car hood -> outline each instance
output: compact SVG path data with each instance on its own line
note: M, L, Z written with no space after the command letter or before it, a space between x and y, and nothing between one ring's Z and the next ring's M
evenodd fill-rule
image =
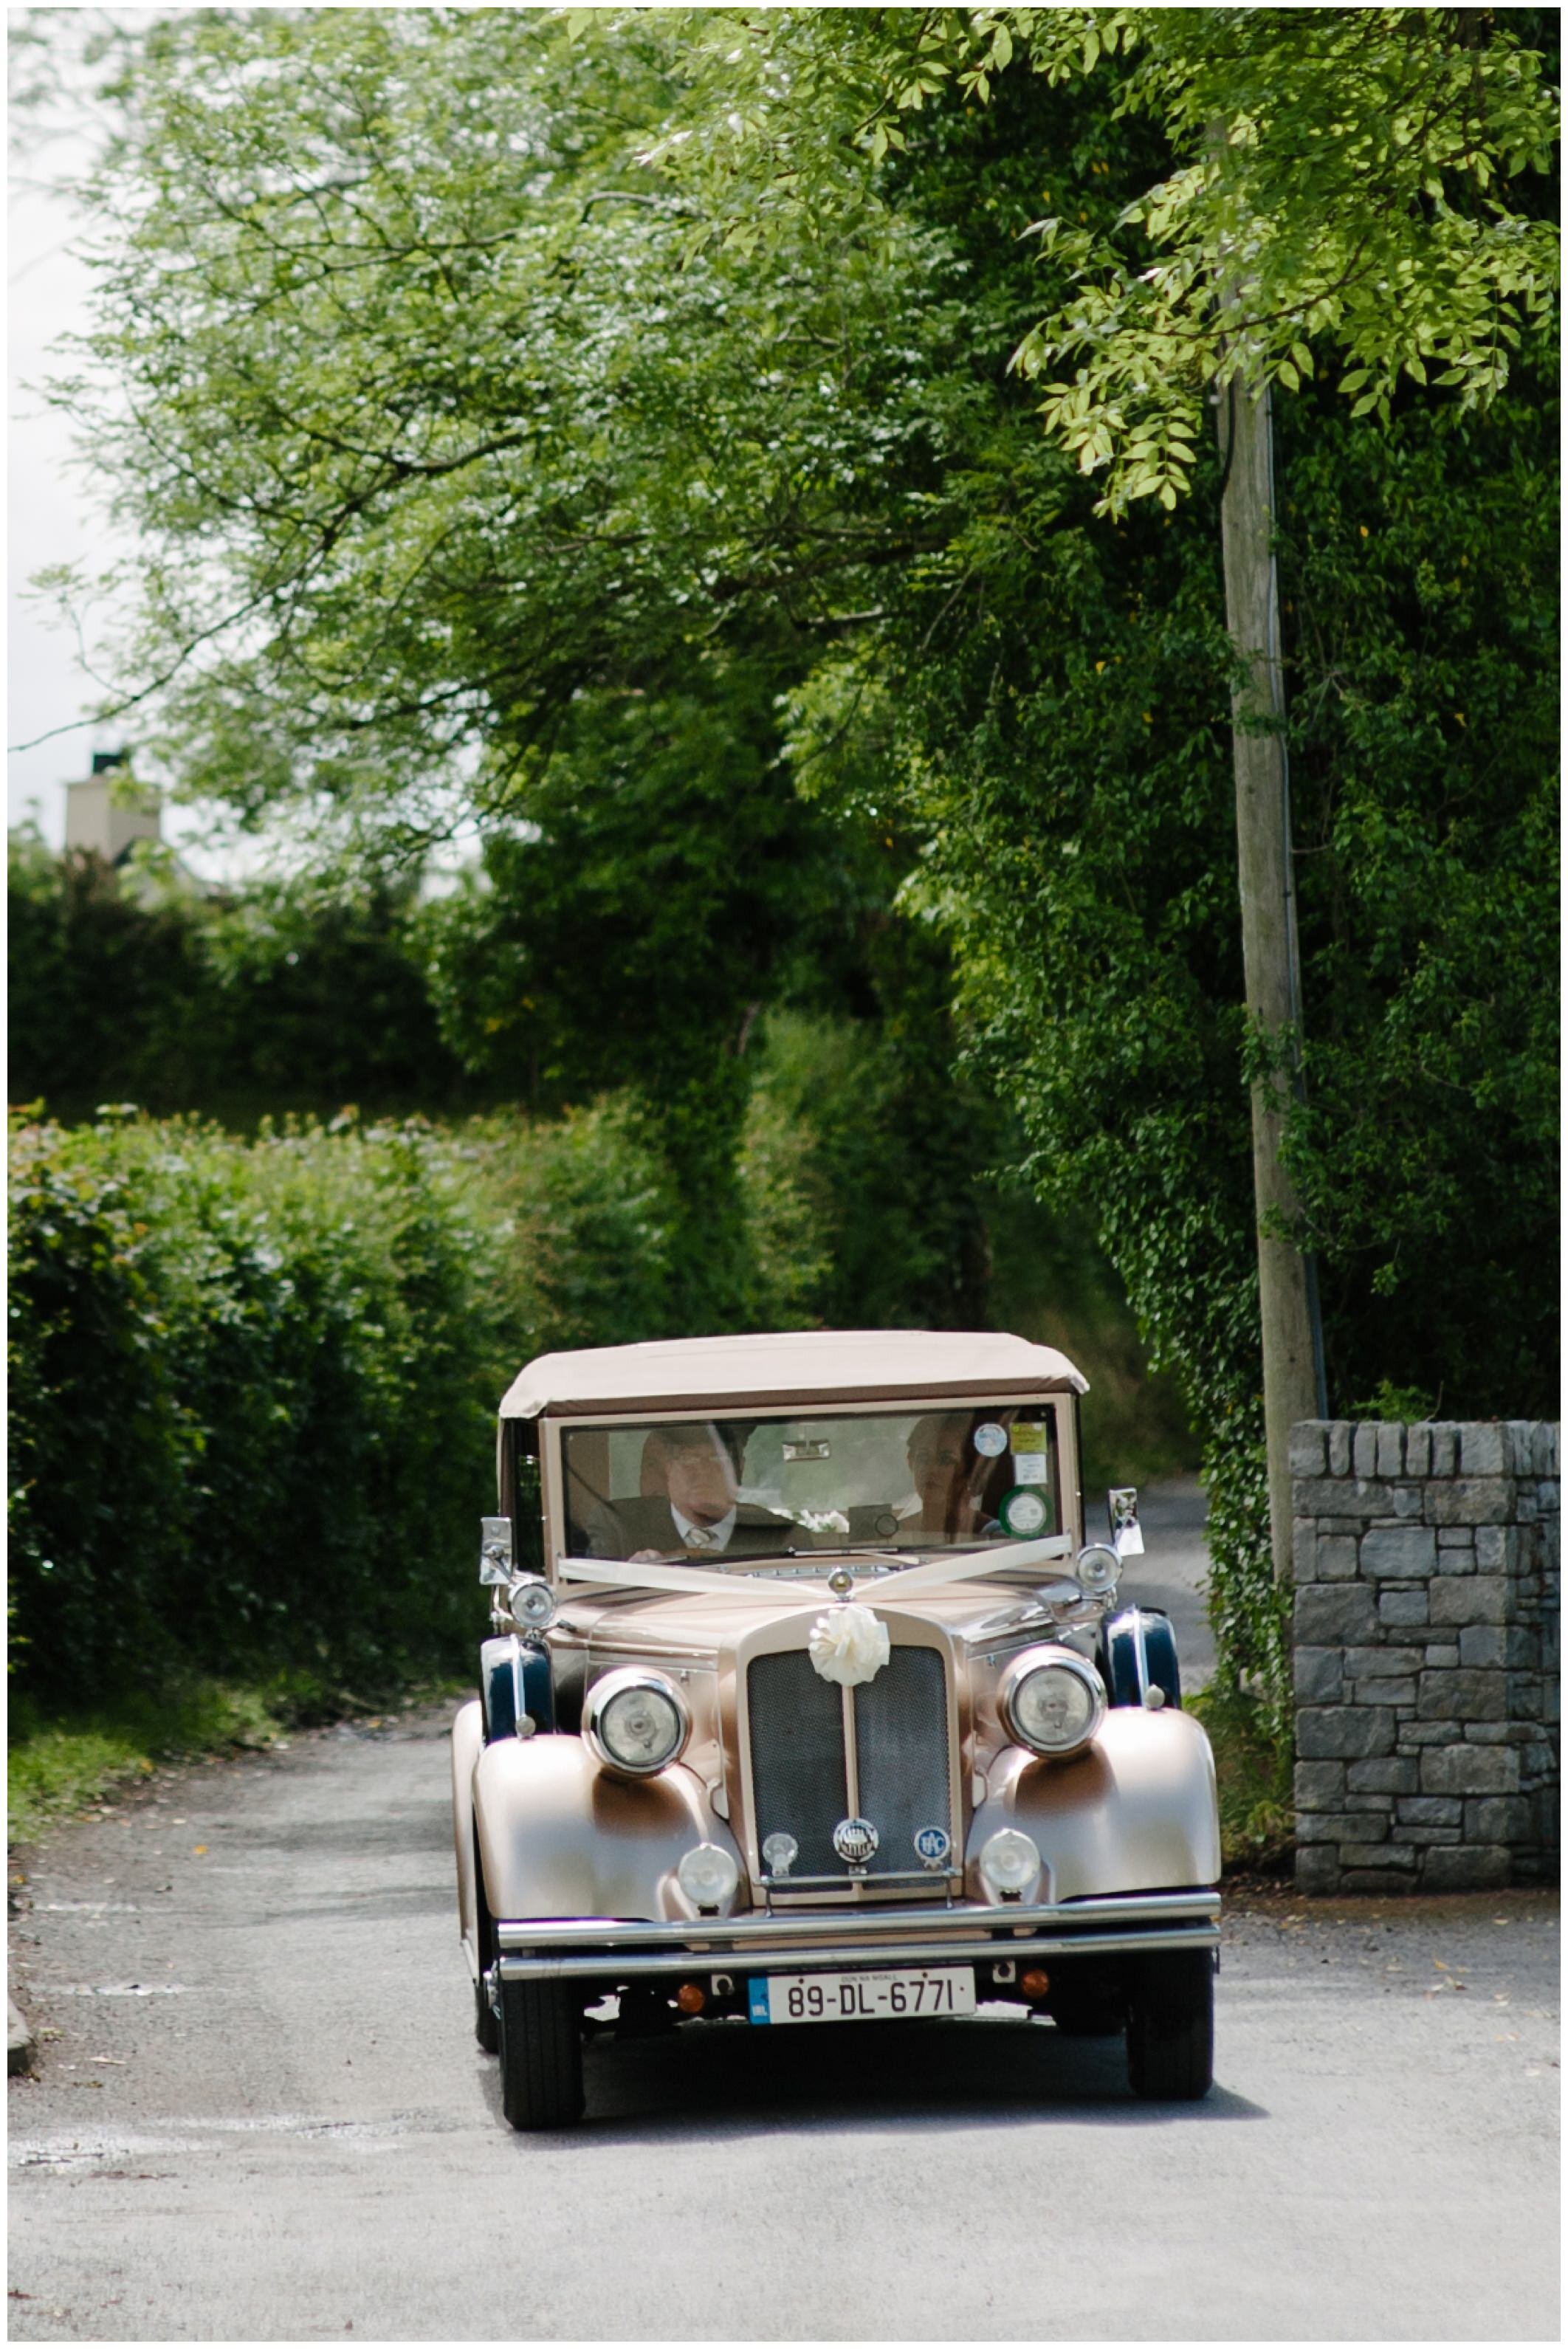
M573 1592L557 1618L562 1631L588 1640L595 1649L623 1648L642 1654L662 1653L691 1658L711 1654L774 1622L797 1622L803 1644L816 1617L840 1603L817 1589L796 1588L781 1578L776 1591L738 1587L734 1593L615 1592L586 1597ZM1051 1627L1050 1601L1080 1601L1077 1585L1067 1578L1041 1583L1028 1589L1001 1581L973 1580L879 1599L877 1581L860 1582L849 1602L867 1608L893 1630L900 1619L929 1624L963 1641L1006 1637L1036 1626L1048 1637Z

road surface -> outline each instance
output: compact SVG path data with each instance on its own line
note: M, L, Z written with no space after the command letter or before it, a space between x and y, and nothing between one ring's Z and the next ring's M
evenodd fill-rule
M37 2076L11 2082L11 2337L21 2340L1314 2339L1557 2338L1555 1907L1538 1893L1311 1906L1282 1891L1231 1905L1218 1994L1218 2085L1200 2106L1136 2106L1126 2091L1117 2043L1060 2040L1049 2025L1002 2020L771 2033L728 2023L589 2049L587 2122L575 2135L519 2139L501 2122L494 2064L477 2053L453 1912L443 1716L427 1712L158 1779L107 1816L65 1829L31 1861L15 1934L22 1997L43 2037Z

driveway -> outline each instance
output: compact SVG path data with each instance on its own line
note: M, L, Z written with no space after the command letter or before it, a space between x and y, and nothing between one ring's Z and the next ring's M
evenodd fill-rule
M30 1867L16 1940L24 2002L46 2031L37 2076L11 2083L11 2336L22 2340L154 2339L1531 2339L1557 2337L1555 1906L1536 1893L1319 1906L1262 1892L1231 1903L1218 1994L1218 2085L1200 2106L1135 2106L1125 2089L1118 2043L1072 2041L997 2013L963 2024L766 2033L731 2023L589 2049L587 2122L576 2135L520 2140L500 2122L494 2064L477 2053L452 1908L444 1718L426 1711L375 1728L315 1733L273 1754L161 1776L108 1816L64 1830Z

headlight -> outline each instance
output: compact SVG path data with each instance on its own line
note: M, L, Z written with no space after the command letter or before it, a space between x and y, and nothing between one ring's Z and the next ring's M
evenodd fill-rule
M540 1578L529 1578L512 1584L507 1594L507 1606L514 1621L521 1630L536 1632L544 1630L554 1620L556 1603L548 1583Z
M685 1746L691 1723L683 1702L672 1683L659 1674L630 1668L611 1672L595 1683L585 1702L582 1731L593 1752L610 1768L636 1776L650 1775L671 1762Z
M699 1909L718 1910L732 1899L739 1881L739 1869L732 1856L714 1844L704 1843L687 1852L678 1864L677 1876L681 1888Z
M1114 1590L1119 1579L1121 1566L1117 1554L1106 1544L1093 1544L1080 1552L1075 1570L1075 1578L1084 1592L1090 1597L1102 1597Z
M1002 1828L988 1838L980 1854L980 1871L988 1887L1000 1898L1016 1900L1036 1885L1042 1867L1040 1851L1031 1837L1018 1829Z
M1039 1754L1058 1758L1077 1753L1092 1740L1104 1718L1106 1701L1103 1685L1094 1667L1067 1648L1029 1649L1012 1661L998 1690L999 1710L1012 1737Z

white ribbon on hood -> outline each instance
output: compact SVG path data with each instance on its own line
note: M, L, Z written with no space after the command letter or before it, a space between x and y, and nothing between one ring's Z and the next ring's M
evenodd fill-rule
M868 1608L855 1603L841 1604L821 1615L813 1625L807 1640L813 1669L825 1680L850 1688L871 1681L890 1658L890 1639L888 1628Z

